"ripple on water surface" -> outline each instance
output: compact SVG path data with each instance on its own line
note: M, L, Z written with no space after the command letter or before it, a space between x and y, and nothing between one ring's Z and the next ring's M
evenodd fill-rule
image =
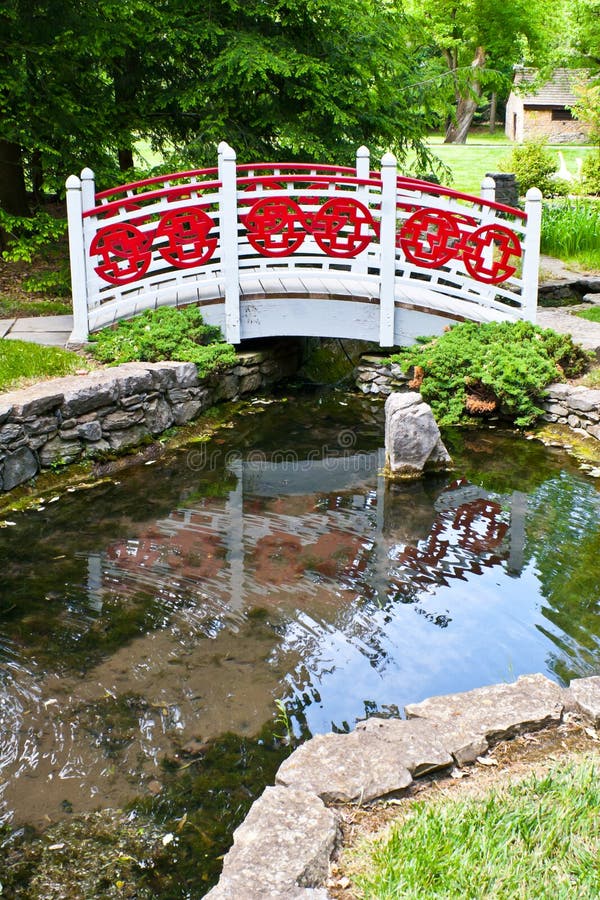
M274 722L280 699L296 735L352 728L358 719L374 713L398 714L405 703L541 670L560 680L600 671L599 497L593 483L579 474L565 458L493 433L450 435L456 473L390 489L380 477L382 417L360 401L350 411L331 400L326 407L298 400L286 408L275 404L227 433L227 443L204 451L205 466L190 465L189 447L173 453L160 463L121 474L119 482L61 496L59 502L15 516L18 525L0 532L3 567L0 637L0 814L6 822L42 824L73 812L121 806L161 783L164 759L196 760L202 748L228 731L249 741ZM293 444L293 452L280 444L283 432Z

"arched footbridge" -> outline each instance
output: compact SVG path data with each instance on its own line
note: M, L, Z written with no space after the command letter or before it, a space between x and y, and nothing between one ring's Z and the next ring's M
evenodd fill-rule
M496 203L493 179L485 178L479 198L398 174L394 156L385 154L379 171L371 171L368 149L358 149L355 168L329 165L260 163L237 165L234 150L224 143L219 146L218 167L160 176L96 193L93 172L88 169L66 180L74 314L71 342L84 342L92 332L153 307L199 304L206 321L220 326L226 339L235 344L247 338L291 335L366 339L387 347L412 343L418 335L439 333L451 322L535 318L539 257L541 193L530 189L524 211Z

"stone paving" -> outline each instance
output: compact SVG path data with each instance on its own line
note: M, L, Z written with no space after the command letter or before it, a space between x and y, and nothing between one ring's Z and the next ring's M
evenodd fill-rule
M47 346L65 347L73 328L73 317L69 315L60 315L56 316L0 319L0 338L26 341Z

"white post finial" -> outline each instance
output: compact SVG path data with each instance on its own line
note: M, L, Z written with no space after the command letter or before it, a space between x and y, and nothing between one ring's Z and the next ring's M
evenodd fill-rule
M72 301L73 305L73 329L69 339L69 343L82 343L87 342L89 336L85 247L83 225L82 186L80 179L72 174L66 181L66 194L71 280Z
M382 183L381 202L380 246L380 346L390 347L394 344L396 248L397 183L396 157L390 153L386 153L381 160L381 179Z
M495 180L490 176L485 176L481 184L481 198L489 202L494 202L495 200L496 187Z
M236 155L234 150L224 141L218 145L218 175L221 183L219 205L220 238L221 260L225 299L225 337L228 342L234 344L240 344L240 306L238 244L237 186L236 179Z
M86 167L82 170L81 175L82 205L84 211L94 208L96 202L95 199L95 177L94 173L91 169Z
M522 296L523 300L522 309L525 318L534 323L536 322L538 287L542 208L542 192L536 188L530 188L526 194L525 211L527 217L524 244L524 256L522 276Z

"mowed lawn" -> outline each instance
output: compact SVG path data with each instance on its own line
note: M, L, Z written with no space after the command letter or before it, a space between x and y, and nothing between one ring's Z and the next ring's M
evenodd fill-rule
M476 133L468 138L467 143L463 145L443 144L443 137L430 137L426 142L434 155L447 167L452 175L449 180L442 171L439 178L444 183L464 192L479 194L481 183L486 174L502 171L501 163L509 158L514 144L510 142L501 134L493 137ZM560 165L559 155L560 151L570 172L575 175L577 171L577 157L584 159L587 153L593 152L596 148L588 145L562 145L548 147L549 152L555 157L557 170Z

